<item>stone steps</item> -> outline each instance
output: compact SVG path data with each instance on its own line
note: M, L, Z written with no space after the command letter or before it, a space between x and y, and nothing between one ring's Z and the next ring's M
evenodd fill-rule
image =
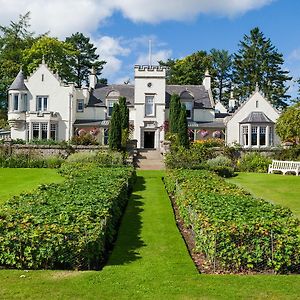
M159 151L155 150L139 149L137 155L135 159L135 164L137 168L147 170L160 170L165 169L165 166L163 161L163 157Z

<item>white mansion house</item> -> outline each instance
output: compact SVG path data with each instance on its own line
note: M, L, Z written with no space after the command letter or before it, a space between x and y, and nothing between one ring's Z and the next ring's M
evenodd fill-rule
M166 68L158 66L135 66L134 85L104 85L98 84L96 75L91 71L89 87L78 88L72 83L65 83L43 63L26 80L21 70L8 90L8 118L11 129L11 138L27 140L40 139L69 140L80 131L90 132L102 144L107 144L108 136L108 128L113 106L120 96L126 97L130 115L130 122L134 125L133 137L137 142L137 148L154 148L159 149L164 137L171 95L175 93L179 95L182 103L186 104L190 139L195 140L216 137L225 138L228 144L238 143L246 147L269 147L276 145L279 141L274 132L274 124L279 114L263 96L257 91L234 113L230 116L220 103L215 104L211 90L211 78L207 71L202 85L166 85ZM232 99L230 103L236 103Z

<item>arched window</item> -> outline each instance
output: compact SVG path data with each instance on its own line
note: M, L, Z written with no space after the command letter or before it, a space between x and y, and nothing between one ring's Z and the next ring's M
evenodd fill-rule
M111 117L114 104L115 103L117 102L119 97L120 97L120 93L118 91L114 90L113 90L109 92L106 97L107 115L109 117Z

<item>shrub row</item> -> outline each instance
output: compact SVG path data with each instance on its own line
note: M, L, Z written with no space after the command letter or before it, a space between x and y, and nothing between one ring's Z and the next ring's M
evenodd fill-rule
M281 273L288 272L300 272L300 221L292 216L291 211L263 200L255 199L243 190L232 184L228 183L218 176L207 171L195 170L174 170L168 172L165 179L166 187L169 193L174 196L181 217L184 221L185 225L193 230L195 239L196 251L204 254L209 265L216 266L220 270L234 272L257 271L273 271Z
M12 155L2 154L0 152L0 167L3 168L59 168L63 162L65 160L61 157L52 155L53 156L41 156L34 154L30 153L26 154L16 154Z
M66 180L60 184L41 185L33 194L23 194L11 199L0 208L0 265L13 268L44 269L98 269L103 261L107 248L112 242L116 234L117 226L127 201L128 195L134 176L133 168L102 168L93 163L74 163L65 165L60 169Z

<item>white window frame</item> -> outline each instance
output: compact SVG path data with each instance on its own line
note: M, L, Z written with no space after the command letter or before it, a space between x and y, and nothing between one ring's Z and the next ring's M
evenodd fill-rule
M113 107L115 103L118 103L118 100L116 99L108 99L107 102L107 115L110 119L111 118L113 110ZM110 111L111 108L111 113Z
M49 105L49 97L47 96L37 96L36 99L36 111L48 111ZM41 105L39 105L39 102L41 98ZM45 104L46 102L46 106Z
M187 115L187 119L193 119L193 102L191 101L183 101L182 104L184 104L186 108L186 112L190 111L190 116Z
M77 99L76 110L78 112L84 112L84 99Z
M145 97L145 117L154 117L155 115L155 101L154 97L155 98L153 94L146 94ZM148 108L149 108L152 107L152 109L150 113L147 112L149 112ZM148 101L152 100L151 101L151 102Z

